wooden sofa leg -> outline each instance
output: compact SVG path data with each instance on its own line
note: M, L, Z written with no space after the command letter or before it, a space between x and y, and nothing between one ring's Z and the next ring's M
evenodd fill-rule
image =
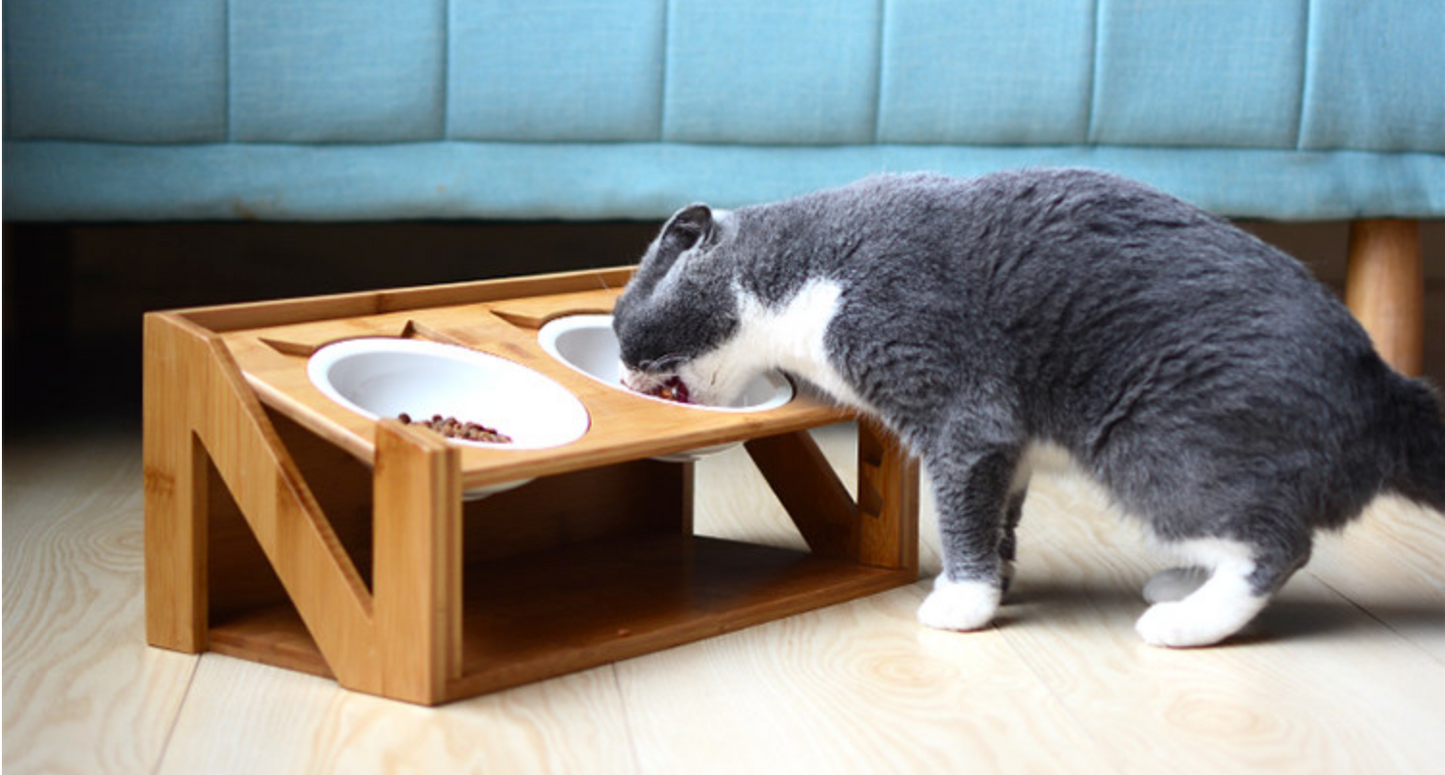
M1351 228L1345 294L1346 304L1368 332L1381 356L1396 370L1408 376L1418 376L1422 370L1424 321L1424 280L1418 220L1375 219L1354 221Z

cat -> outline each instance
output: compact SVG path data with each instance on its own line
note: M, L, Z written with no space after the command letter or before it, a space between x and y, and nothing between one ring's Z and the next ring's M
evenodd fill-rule
M965 631L988 626L999 606L1015 560L1015 532L1036 451L1061 450L1186 563L1151 578L1137 632L1149 644L1184 648L1218 643L1245 626L1310 554L1314 530L1342 527L1385 491L1445 512L1445 424L1436 392L1389 369L1345 307L1298 262L1225 221L1151 187L1113 174L1077 169L1034 169L962 179L930 174L884 175L785 201L725 211L692 204L669 218L614 307L626 384L638 390L681 381L696 403L723 403L758 372L781 369L840 403L879 417L925 465L933 482L944 568L917 614L928 627Z

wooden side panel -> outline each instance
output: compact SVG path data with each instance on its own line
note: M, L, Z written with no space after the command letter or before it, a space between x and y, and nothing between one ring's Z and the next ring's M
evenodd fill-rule
M219 473L208 459L204 461L207 474L207 591L210 650L218 650L215 627L236 615L288 603L287 593Z
M153 645L189 653L203 652L207 646L205 475L204 458L186 420L187 385L200 377L188 354L195 351L195 335L163 316L147 315L144 324L144 409L145 580L147 640Z
M461 675L462 564L461 499L458 450L434 433L406 426L392 418L377 424L375 480L375 608L381 658L381 694L423 704L437 704L445 700L448 681Z
M146 374L147 586L148 636L153 644L194 652L206 648L207 607L206 594L206 456L211 460L339 681L356 689L373 689L377 678L370 594L223 344L217 337L176 316L154 315L147 318Z
M310 490L330 526L365 583L371 585L373 546L373 473L371 465L363 462L282 414L268 409L267 416L305 482L314 483Z
M208 340L209 357L195 361L209 364L206 390L192 389L192 393L206 395L206 406L191 419L207 450L325 658L343 686L372 691L378 678L371 613L371 595L258 403L219 339Z
M872 420L862 420L859 424L858 457L858 496L859 526L858 561L868 565L918 571L918 553L919 465L894 435Z

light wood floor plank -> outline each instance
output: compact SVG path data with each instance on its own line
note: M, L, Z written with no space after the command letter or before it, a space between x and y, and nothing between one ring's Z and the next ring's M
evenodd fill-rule
M1341 535L1326 535L1316 542L1315 554L1306 571L1369 613L1394 632L1433 655L1435 659L1445 665L1445 517L1399 499L1383 498Z
M929 582L584 673L430 710L346 692L328 681L212 655L197 659L146 648L141 607L141 515L138 435L94 432L6 446L4 504L4 765L7 773L365 772L1066 772L1070 773L1427 772L1445 760L1445 670L1439 657L1445 518L1388 502L1342 537L1321 542L1315 558L1237 643L1216 649L1176 652L1148 648L1132 631L1143 606L1138 589L1159 563L1147 553L1139 528L1110 514L1096 489L1073 477L1040 476L1030 493L1016 587L995 628L971 635L927 631L913 619ZM698 464L697 528L704 533L797 547L801 541L743 453L734 451ZM854 452L849 428L819 432L825 451L850 481ZM925 491L922 563L930 576L938 567L933 510Z
M621 664L618 668L643 772L903 773L968 770L1003 772L1104 772L1104 760L1079 726L996 631L963 636L920 628L914 615L931 581ZM801 549L803 543L745 454L735 449L697 464L697 532ZM814 431L825 453L850 489L856 484L856 430L846 425ZM1040 736L1053 742L1046 747L1034 743ZM926 545L925 558L937 553Z
M135 434L125 431L88 434L83 442L66 436L5 448L3 502L4 608L4 771L11 774L34 773L47 775L150 772L158 761L198 658L148 648L144 642L139 445Z
M339 690L334 682L210 654L203 661L158 775L200 773L221 775L265 772L269 775L486 773L630 773L636 770L612 667L606 667L432 709Z
M1096 746L997 632L964 637L920 629L913 618L924 591L914 586L618 665L620 677L644 773L764 773L1108 772Z
M1043 477L1031 491L1022 533L1016 605L1005 607L1002 629L1065 704L1113 754L1113 763L1121 772L1332 772L1424 772L1445 756L1445 743L1435 731L1445 709L1445 673L1435 661L1307 574L1299 574L1238 640L1213 649L1174 651L1147 647L1133 634L1133 620L1146 608L1137 593L1145 578L1164 564L1145 559L1137 528L1107 512L1093 487L1070 477Z

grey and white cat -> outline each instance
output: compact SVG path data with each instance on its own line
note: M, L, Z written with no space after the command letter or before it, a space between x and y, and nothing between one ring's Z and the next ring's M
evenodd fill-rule
M1196 207L1123 177L1081 170L1032 170L958 179L932 175L881 176L794 199L727 212L691 205L669 219L616 306L614 323L628 383L641 389L679 378L697 403L721 402L758 372L777 368L805 380L842 403L879 416L921 459L933 478L945 570L918 612L924 625L957 630L981 629L994 617L1014 561L1014 536L1035 450L1060 447L1186 563L1151 580L1144 593L1152 603L1135 628L1148 643L1179 647L1212 644L1240 630L1309 556L1314 529L1342 527L1384 491L1445 511L1445 426L1436 394L1386 367L1347 310L1296 261Z

